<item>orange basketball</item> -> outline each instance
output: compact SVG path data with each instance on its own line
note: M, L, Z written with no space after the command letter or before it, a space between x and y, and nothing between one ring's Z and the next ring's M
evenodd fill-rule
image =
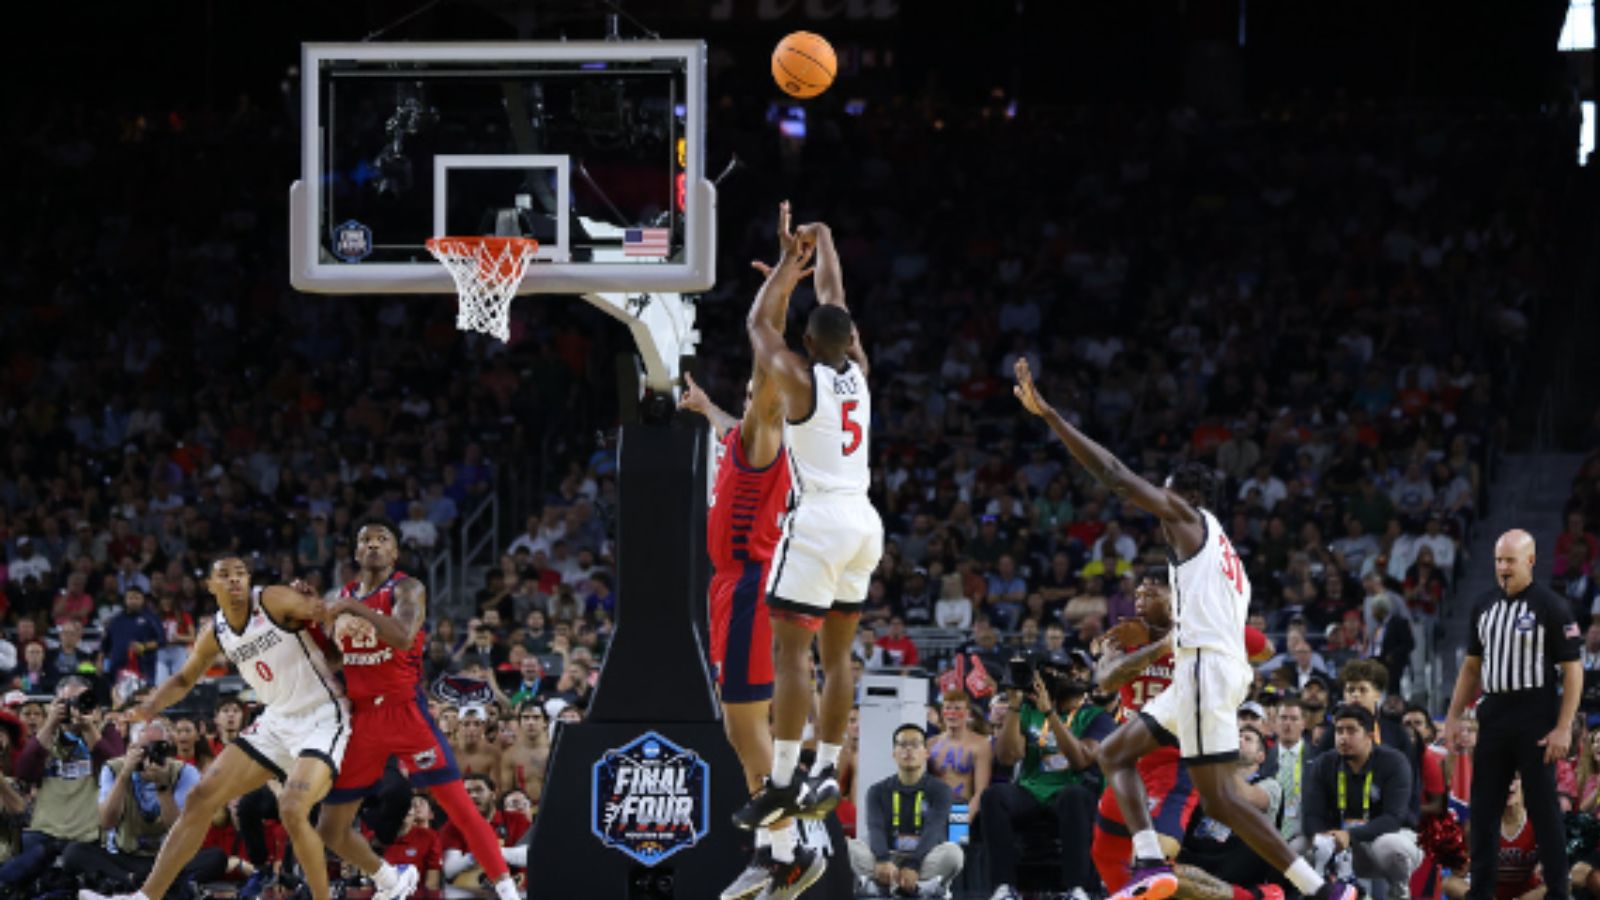
M772 57L772 73L779 87L788 94L797 98L806 99L819 95L831 85L837 71L837 58L834 50L826 39L812 32L798 31L787 35L776 47Z

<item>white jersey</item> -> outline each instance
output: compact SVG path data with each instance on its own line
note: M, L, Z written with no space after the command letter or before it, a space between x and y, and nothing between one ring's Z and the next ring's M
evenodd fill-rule
M867 380L858 365L850 361L841 372L821 363L812 363L813 409L806 419L786 422L784 442L789 451L793 488L802 495L825 494L866 496L870 485L869 454L869 429L871 418L871 400Z
M1169 562L1176 646L1180 650L1213 649L1248 664L1248 655L1244 645L1244 636L1251 596L1251 585L1242 563L1216 518L1208 510L1200 509L1204 532L1201 547L1188 560ZM1176 557L1169 549L1169 558Z
M242 633L235 632L220 608L215 615L215 635L222 650L270 713L279 717L298 717L331 707L343 706L345 695L342 685L334 678L323 654L305 628L293 632L274 622L260 601L261 589L251 593L250 613Z

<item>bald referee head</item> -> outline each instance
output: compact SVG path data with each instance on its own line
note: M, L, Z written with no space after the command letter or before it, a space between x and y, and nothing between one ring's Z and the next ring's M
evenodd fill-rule
M1519 594L1531 584L1533 567L1536 559L1535 542L1530 533L1520 529L1512 529L1502 534L1495 545L1494 560L1497 582L1507 595Z

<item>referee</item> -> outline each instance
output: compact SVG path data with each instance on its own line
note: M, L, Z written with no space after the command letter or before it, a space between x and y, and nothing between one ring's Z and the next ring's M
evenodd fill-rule
M1494 562L1498 586L1474 605L1468 653L1461 668L1446 720L1447 746L1453 746L1463 713L1483 689L1484 695L1477 717L1480 726L1471 791L1471 816L1480 826L1471 829L1471 883L1468 900L1492 900L1497 885L1499 827L1513 777L1520 772L1528 817L1533 824L1549 900L1568 900L1570 893L1564 826L1557 796L1553 761L1567 755L1582 688L1579 632L1565 600L1547 588L1532 583L1535 544L1530 534L1516 529L1502 534L1495 545Z

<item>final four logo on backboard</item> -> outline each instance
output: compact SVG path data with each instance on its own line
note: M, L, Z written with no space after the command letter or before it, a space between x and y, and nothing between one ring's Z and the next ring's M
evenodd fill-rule
M373 247L372 233L370 228L354 220L349 220L333 228L332 252L342 261L348 263L359 262L371 254Z
M648 732L620 748L607 751L593 766L592 791L592 832L606 845L619 850L644 865L654 866L679 851L695 845L709 832L709 765L692 750L680 747L653 731Z

